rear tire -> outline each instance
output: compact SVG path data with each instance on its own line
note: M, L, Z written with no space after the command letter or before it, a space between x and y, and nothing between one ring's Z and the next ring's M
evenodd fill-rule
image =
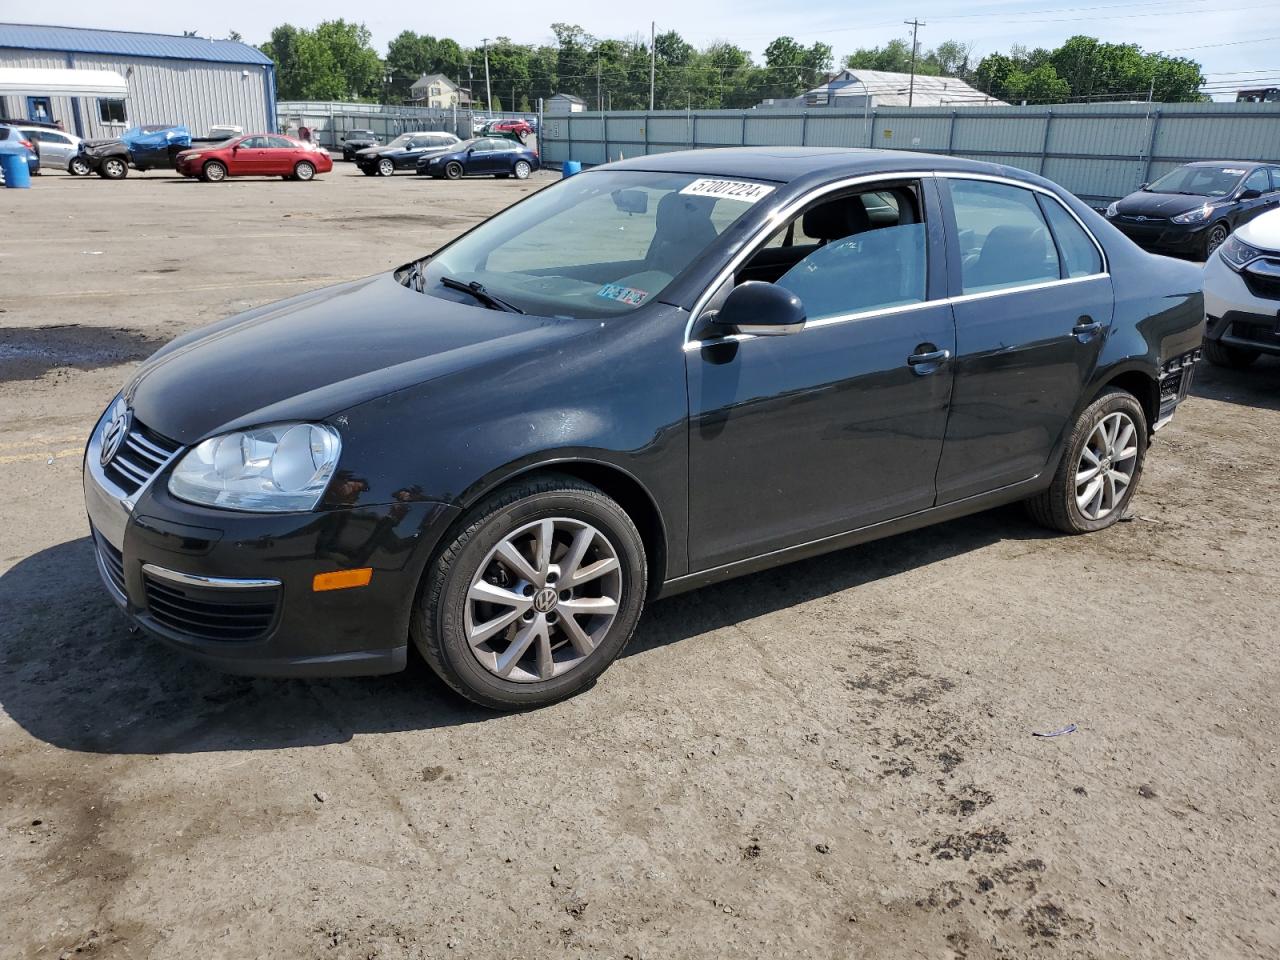
M299 181L306 182L314 179L316 172L314 165L307 161L299 161L295 166L293 174L293 178Z
M456 161L451 161L445 166L444 173L445 178L452 180L461 179L464 174L464 170L461 164Z
M627 512L597 488L569 476L549 475L515 482L494 492L470 511L455 528L456 533L427 568L414 608L410 636L430 666L455 691L477 704L497 710L518 710L548 705L587 689L624 649L641 614L648 584L643 541ZM512 598L512 602L476 600L479 592ZM554 530L544 554L539 548L541 532ZM574 582L573 575L604 566L604 571ZM502 552L522 558L523 568L503 559ZM585 544L576 563L572 555L581 535ZM481 633L485 639L468 641Z
M521 160L516 162L513 169L514 176L520 180L524 180L528 178L532 171L531 165L526 160Z
M207 182L223 182L227 177L228 172L225 165L219 161L212 160L205 163L202 169L201 178Z
M1236 347L1223 344L1219 341L1206 339L1203 344L1205 358L1214 366L1232 369L1244 369L1251 365L1260 355L1259 351Z
M1099 531L1116 523L1124 514L1139 484L1148 444L1147 420L1141 404L1131 393L1115 388L1105 391L1081 413L1070 433L1061 461L1049 488L1026 501L1027 511L1038 524L1066 533L1077 534ZM1121 490L1120 476L1128 477Z

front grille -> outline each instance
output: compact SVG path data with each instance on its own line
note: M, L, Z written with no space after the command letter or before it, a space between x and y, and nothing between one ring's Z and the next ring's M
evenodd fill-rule
M1159 217L1146 217L1140 220L1133 216L1120 215L1114 219L1129 224L1134 224L1140 226L1148 226L1155 227L1160 226L1169 222L1167 218Z
M116 454L103 468L105 475L129 497L148 483L157 472L181 449L181 445L154 432L135 420L131 426L124 443Z
M1230 334L1235 337L1257 343L1267 344L1273 346L1280 346L1280 337L1275 326L1270 326L1236 321L1231 324Z
M1245 269L1241 274L1249 291L1255 296L1265 299L1280 300L1280 277L1262 275Z
M95 532L94 537L101 569L108 582L123 596L126 594L123 555L100 535Z
M176 633L202 640L223 641L245 641L257 639L269 631L275 620L278 603L278 587L239 589L190 586L159 578L144 570L144 583L147 613L156 623Z

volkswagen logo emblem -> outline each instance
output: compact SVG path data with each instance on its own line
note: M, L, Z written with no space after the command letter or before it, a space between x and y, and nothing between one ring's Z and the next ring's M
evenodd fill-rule
M535 594L533 598L533 607L536 612L544 614L551 612L557 606L558 600L558 595L556 590L551 587L544 587Z
M100 454L100 462L104 467L112 460L123 444L128 433L131 422L131 411L121 403L104 429Z

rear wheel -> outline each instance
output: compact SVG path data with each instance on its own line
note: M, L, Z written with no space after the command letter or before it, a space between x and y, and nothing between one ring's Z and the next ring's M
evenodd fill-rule
M211 160L206 163L202 169L202 178L207 182L220 182L226 179L228 171L225 165L219 161Z
M1242 369L1251 365L1260 355L1259 351L1236 347L1227 345L1215 340L1206 339L1203 344L1205 356L1211 364L1220 367L1235 369Z
M301 181L311 181L315 176L316 171L313 164L307 161L299 161L295 166L293 174L294 179Z
M122 159L118 157L108 157L102 161L99 170L99 175L107 179L116 180L124 179L128 173L128 167L126 162Z
M445 166L444 175L447 179L454 180L462 178L464 170L461 164L456 161L451 161Z
M469 513L453 539L427 569L415 608L411 631L416 646L435 671L456 691L475 702L494 709L520 709L550 704L586 689L622 651L641 615L647 583L644 545L628 514L599 489L569 477L551 476L514 483L494 493Z
M377 171L380 176L389 177L394 174L395 167L393 161L389 159L383 158L377 163Z
M1063 532L1077 534L1105 529L1119 520L1136 491L1143 467L1147 445L1147 420L1141 405L1131 393L1110 388L1082 412L1071 433L1061 462L1049 489L1027 501L1028 511L1037 522Z
M513 172L516 178L520 180L525 180L531 175L531 166L526 160L519 160L514 166Z
M68 165L68 172L75 176L87 176L93 171L89 164L84 158L78 156L71 159Z

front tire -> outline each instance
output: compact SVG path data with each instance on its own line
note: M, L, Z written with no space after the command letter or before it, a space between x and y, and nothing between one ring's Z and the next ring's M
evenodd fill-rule
M1048 489L1026 502L1032 518L1046 527L1070 534L1094 532L1111 526L1122 517L1137 488L1143 467L1148 443L1147 419L1140 403L1132 394L1115 388L1107 390L1082 412L1070 434L1062 460Z
M1206 339L1203 344L1205 358L1214 366L1232 369L1244 369L1251 365L1260 355L1259 351L1230 346L1215 340Z
M384 159L380 160L377 166L377 171L380 176L389 177L393 175L395 170L394 162L389 159Z
M71 159L68 165L68 171L71 175L78 176L87 176L93 171L88 162L81 157L78 156Z
M496 710L526 709L555 703L588 688L623 650L640 617L648 585L644 544L628 513L599 489L568 476L550 475L516 482L495 492L466 515L455 535L426 570L410 627L414 643L432 668L453 689L471 701Z
M207 182L219 182L224 181L227 177L227 169L225 165L219 161L213 160L206 162L202 169L202 178Z
M99 171L100 176L106 179L115 180L120 180L125 178L128 173L128 165L124 160L118 157L108 157L102 161Z
M295 166L293 174L293 178L299 181L307 182L314 179L316 171L314 165L307 161L299 161Z
M461 179L464 173L464 169L460 163L456 161L451 161L445 166L444 175L448 180L456 180Z
M1205 236L1202 259L1207 260L1230 235L1230 226L1225 222L1218 222L1213 225Z

